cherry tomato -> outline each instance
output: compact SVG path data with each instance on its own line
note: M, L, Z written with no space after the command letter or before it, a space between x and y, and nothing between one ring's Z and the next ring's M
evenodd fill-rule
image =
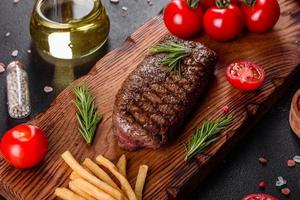
M279 199L271 195L267 194L250 194L246 196L241 199L242 200L277 200Z
M234 87L239 89L248 91L257 89L258 88L263 84L265 76L262 68L254 63L247 61L242 61L240 62L236 62L231 64L227 67L226 74L227 79L230 84Z
M215 1L217 0L200 0L200 6L204 9L202 10L207 10L207 9L216 5ZM238 6L240 5L240 1L238 0L231 0L230 3Z
M252 32L261 33L268 31L275 25L279 18L280 14L280 7L277 1L278 0L255 0L254 5L248 5L243 3L241 7L245 15L246 26L248 30Z
M187 0L171 0L167 5L164 10L164 12L163 16L164 22L168 30L173 34L179 37L183 38L187 38L193 36L201 30L203 17L203 12L201 7L199 6L196 8L190 8L187 3Z
M39 128L32 125L25 124L21 124L7 131L1 140L0 145L1 152L4 159L13 166L17 168L29 168L34 166L38 164L42 160L43 160L47 152L48 147L47 142L47 138L43 131L42 132Z
M238 6L230 4L228 4L230 5L224 8L220 8L216 6L209 8L206 12L204 16L204 21L203 25L206 32L209 36L216 40L221 41L226 41L230 40L234 38L240 34L243 28L244 24L244 18L243 14L241 10Z

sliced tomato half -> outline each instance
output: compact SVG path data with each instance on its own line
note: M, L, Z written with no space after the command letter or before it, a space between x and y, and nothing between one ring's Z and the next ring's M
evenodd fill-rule
M239 61L241 62L236 62L231 64L227 67L226 74L227 79L230 84L234 87L246 91L255 90L260 87L263 83L265 78L264 70L258 65L252 62L248 61Z
M246 196L241 199L242 200L277 200L279 199L271 195L267 194L250 194Z

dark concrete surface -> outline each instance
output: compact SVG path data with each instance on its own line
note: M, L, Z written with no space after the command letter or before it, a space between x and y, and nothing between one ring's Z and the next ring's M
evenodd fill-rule
M287 168L286 161L296 155L300 155L300 140L294 136L289 127L288 120L289 107L292 95L300 85L300 78L298 78L275 106L268 113L255 128L253 128L245 139L232 152L224 163L217 168L187 199L194 200L239 200L244 195L250 193L264 192L272 194L276 196L280 199L286 199L275 186L276 176L282 176L288 181L287 185L292 191L289 199L300 199L300 164L293 169ZM22 120L14 120L9 117L7 111L5 73L0 74L0 133L1 135L8 129L15 125L28 120L46 109L54 99L66 86L70 80L66 80L60 76L65 72L59 71L52 66L44 62L35 54L34 49L32 54L27 54L27 49L31 48L31 39L29 33L29 22L34 0L20 0L19 4L14 4L12 0L1 0L0 5L0 62L7 64L14 59L10 54L15 49L19 50L19 54L16 59L24 63L29 75L33 111L29 118ZM105 51L107 52L119 46L126 38L131 33L148 19L158 14L168 0L153 0L153 5L149 6L146 0L120 0L119 5L113 5L107 0L103 0L111 19L111 30L108 43ZM256 157L264 156L270 160L266 166L262 166L257 162ZM261 191L258 187L258 183L262 180L267 182L266 191ZM54 91L48 94L44 93L43 88L47 85L52 86ZM127 15L123 18L121 9L122 5L128 7ZM10 37L5 37L6 32L11 32Z

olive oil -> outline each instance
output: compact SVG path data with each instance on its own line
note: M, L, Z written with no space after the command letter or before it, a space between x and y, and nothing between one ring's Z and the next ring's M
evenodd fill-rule
M56 63L58 60L79 62L84 60L96 52L105 42L108 36L110 25L108 16L100 0L37 0L32 15L30 26L30 32L35 45L38 51L43 58L52 63Z

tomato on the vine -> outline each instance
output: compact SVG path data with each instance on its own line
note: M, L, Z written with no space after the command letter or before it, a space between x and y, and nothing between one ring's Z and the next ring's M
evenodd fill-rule
M242 198L241 200L277 200L279 199L271 195L267 194L251 194L249 195L248 195Z
M203 25L206 32L209 36L216 40L221 41L227 41L232 39L238 36L241 32L243 28L244 24L244 16L241 9L237 6L229 3L229 1L228 0L226 4L221 0L219 1L215 1L219 4L218 5L212 7L207 10L204 16L204 21Z
M246 26L248 30L252 32L261 33L268 31L275 25L279 18L280 14L280 7L277 1L278 0L250 0L248 4L243 3L241 7L245 15Z
M234 87L243 90L247 91L254 90L258 88L263 84L265 76L264 71L261 67L256 64L252 62L246 61L239 61L241 62L236 62L229 65L226 70L226 76L229 83Z
M7 131L2 138L0 143L0 147L1 153L4 159L13 166L17 168L29 168L34 166L38 164L42 160L43 160L46 154L48 149L47 138L43 131L37 127L32 125L25 124L21 124Z
M202 10L206 10L211 7L216 6L216 0L200 0L200 6L204 9ZM238 0L230 0L230 3L238 6L240 5L240 1Z
M197 33L201 30L202 24L203 12L201 7L197 5L194 8L190 7L187 0L171 0L167 5L164 10L163 16L164 22L167 28L172 34L182 38L186 38L194 36Z

